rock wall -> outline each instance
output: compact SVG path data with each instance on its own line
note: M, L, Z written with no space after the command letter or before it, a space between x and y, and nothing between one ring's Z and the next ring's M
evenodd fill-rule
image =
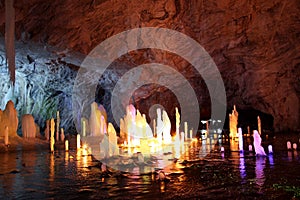
M71 112L72 108L72 104L71 99L73 83L76 76L76 71L74 67L80 64L69 62L67 56L53 48L46 46L30 43L26 43L18 42L16 45L16 82L14 88L9 80L8 70L6 66L3 38L0 38L0 105L3 110L6 104L10 100L14 103L19 119L19 129L18 133L21 134L22 115L27 114L32 114L37 124L44 129L46 119L55 118L56 116L56 111L59 110L63 119L60 126L68 130L73 126L73 120ZM18 126L18 124L15 129L15 134ZM77 59L73 58L73 62Z
M226 89L228 106L232 107L235 103L239 109L255 109L270 114L274 117L274 126L276 131L300 129L300 108L299 104L300 90L300 18L299 14L300 4L298 0L285 1L275 0L268 1L260 0L245 0L203 1L193 0L189 1L177 0L146 0L142 1L134 0L93 0L71 1L29 0L31 1L17 1L15 5L16 9L16 27L17 39L24 41L32 40L78 51L86 54L101 42L113 35L132 28L143 27L164 27L180 31L188 35L200 43L213 58L223 77ZM199 75L196 75L187 62L175 55L150 49L126 54L112 65L118 69L131 68L143 63L155 61L170 65L177 69L188 78L195 90L203 110L210 106L210 101L205 84ZM165 93L167 97L172 96L169 91L160 87L146 86L137 91L135 102L142 106L150 106L154 100L153 96L165 96L157 93ZM113 70L109 73L117 74L108 76L101 91L106 91L106 95L110 93L113 84L121 74ZM4 7L3 2L0 6L0 32L4 35ZM70 77L62 77L55 83L53 79L49 85L63 82ZM65 89L60 89L59 96L70 95ZM165 97L168 106L176 102ZM32 93L41 90L37 87L31 89ZM25 70L32 70L32 65L27 65ZM47 81L41 85L47 88ZM19 74L19 81L23 80Z

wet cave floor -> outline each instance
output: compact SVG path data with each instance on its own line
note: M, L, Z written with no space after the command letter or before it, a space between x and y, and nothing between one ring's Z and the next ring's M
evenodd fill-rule
M268 156L256 156L254 152L250 152L247 145L252 143L251 138L245 138L244 145L245 150L241 152L235 149L237 143L224 139L222 143L208 146L203 144L199 141L196 146L190 146L185 155L168 166L162 169L167 177L163 180L159 179L158 171L149 172L143 174L122 172L111 169L107 165L107 171L103 171L100 162L94 159L92 155L83 155L71 146L70 152L66 152L61 148L50 154L47 145L43 142L32 149L15 149L11 151L0 153L0 199L300 199L300 152L296 150L286 150L286 141L299 144L299 134L279 134L269 139L263 138L262 144ZM273 154L269 154L267 148L270 143L273 147ZM142 172L142 167L137 164L130 167L137 168ZM220 152L221 145L225 147L225 153ZM206 155L200 158L199 156L205 149Z

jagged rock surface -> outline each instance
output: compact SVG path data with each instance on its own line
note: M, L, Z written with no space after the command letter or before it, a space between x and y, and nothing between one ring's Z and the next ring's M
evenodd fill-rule
M251 1L246 0L238 1L227 0L219 1L147 0L143 1L131 0L121 0L45 1L30 0L30 1L16 1L16 28L17 38L24 41L32 40L79 51L86 54L105 39L113 35L132 28L145 27L163 27L181 31L199 42L213 58L221 73L225 84L228 104L231 108L235 103L239 109L255 109L273 115L275 130L296 130L300 128L300 108L299 104L300 92L300 37L300 4L299 0L283 1L278 0L266 1L261 0ZM194 88L203 111L209 113L210 99L204 82L191 68L189 64L178 56L156 50L146 50L128 53L113 64L114 69L109 72L99 91L101 101L106 102L116 81L122 74L124 69L129 69L138 65L154 61L172 66L181 72L191 83ZM177 103L171 92L164 88L151 85L140 88L135 94L137 107L148 108L154 103L163 103L167 110L171 111ZM60 85L69 85L70 77L61 77L55 69L49 76L57 77L57 79L48 79L41 86L31 89L32 93L42 90L47 90L46 94L54 94L65 97L71 94L71 90L60 88ZM49 89L39 89L56 83L59 95L53 91L49 93ZM4 15L0 13L0 31L4 35ZM32 70L32 65L24 65L19 60L19 67L23 66L23 71ZM45 72L38 71L36 76L44 76ZM0 9L4 14L3 3ZM42 70L37 65L36 70ZM156 102L160 97L164 99ZM63 71L68 69L58 68ZM23 80L19 75L19 81ZM28 77L28 81L34 82ZM41 100L36 98L36 102Z
M56 49L45 46L30 43L26 44L21 43L17 43L16 48L16 82L13 88L10 82L8 72L5 62L5 56L3 42L3 38L0 38L0 64L1 68L0 75L0 98L1 108L3 108L10 99L14 102L19 120L19 133L21 133L22 115L27 114L31 114L34 118L36 123L41 127L45 127L45 123L46 119L55 118L57 110L61 111L61 115L63 119L61 123L61 127L68 129L73 126L72 109L72 104L71 100L73 83L76 76L76 71L70 68L80 64L69 62L67 57L60 55ZM18 126L16 124L15 133ZM29 57L34 60L28 59Z

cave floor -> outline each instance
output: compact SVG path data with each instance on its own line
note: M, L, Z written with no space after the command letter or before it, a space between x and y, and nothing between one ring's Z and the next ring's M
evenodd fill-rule
M166 179L160 180L157 172L141 174L119 172L108 167L104 173L101 169L101 163L94 159L92 155L83 155L76 150L72 142L70 152L65 152L61 143L53 154L49 152L47 142L36 140L37 145L33 148L22 148L0 153L0 197L6 199L43 199L47 198L54 199L200 199L293 199L300 199L300 152L295 150L286 150L286 140L299 144L299 134L279 134L274 138L264 139L262 144L268 156L255 156L254 152L245 151L241 152L234 150L231 144L225 140L222 144L225 148L225 153L220 152L220 144L214 145L205 157L199 159L199 152L204 146L193 147L189 149L190 154L188 160L183 157L164 169ZM267 152L268 144L273 144L273 155ZM132 165L131 167L142 169L140 165ZM252 140L247 138L245 144ZM246 145L243 149L249 149Z

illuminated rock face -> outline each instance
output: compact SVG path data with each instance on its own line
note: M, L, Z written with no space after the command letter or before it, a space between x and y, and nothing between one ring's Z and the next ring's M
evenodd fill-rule
M22 116L22 136L25 138L35 138L36 136L36 127L33 116L29 114L26 114Z
M25 41L32 40L67 48L59 53L60 61L56 58L51 60L43 61L50 63L49 68L57 63L66 67L64 57L70 49L76 50L86 54L101 42L114 34L133 28L144 27L163 27L181 31L199 42L213 58L219 69L225 84L228 103L230 107L236 104L240 110L249 109L255 109L273 115L275 130L296 130L300 128L299 100L300 92L300 63L299 59L300 45L299 14L300 8L298 0L286 1L275 0L267 1L248 1L244 0L232 2L228 0L220 1L213 1L145 0L142 4L139 0L91 1L54 1L46 0L42 2L35 0L15 1L16 15L16 33L17 39ZM172 66L182 73L191 83L194 88L203 110L210 106L210 99L203 80L192 69L188 63L178 56L168 53L149 49L125 55L113 64L118 70L129 69L140 64L154 61ZM166 102L165 108L168 113L172 112L177 103L171 98L173 94L162 87L145 86L137 91L135 101L141 113L146 113L147 109L154 103ZM61 88L59 84L47 91L67 101L71 94L70 80L67 76L62 85L67 88ZM100 81L108 97L113 85L123 73L112 69L105 77L105 81ZM0 5L0 31L4 36L4 5ZM24 72L23 78L32 91L40 90L35 83L24 78L30 73ZM28 70L33 68L33 64L25 66L26 54L24 54L22 62L18 61L17 66L23 66ZM41 77L47 77L46 84L49 79L59 82L60 79L52 79L52 75L45 66L45 74ZM72 116L65 114L67 116L61 116L63 125L71 123ZM7 93L7 85L0 90ZM155 102L159 97L165 100L160 102ZM68 103L61 100L67 109ZM170 116L171 121L175 121L175 116ZM21 111L21 104L16 108ZM41 66L38 59L35 62ZM61 110L61 113L71 113ZM30 95L37 94L29 91ZM109 102L108 98L103 100ZM4 53L0 52L3 58Z
M5 127L8 127L8 130L9 136L15 136L17 135L18 121L18 115L16 109L14 108L14 104L12 101L8 101L7 103L4 111L0 110L0 135L4 137Z

